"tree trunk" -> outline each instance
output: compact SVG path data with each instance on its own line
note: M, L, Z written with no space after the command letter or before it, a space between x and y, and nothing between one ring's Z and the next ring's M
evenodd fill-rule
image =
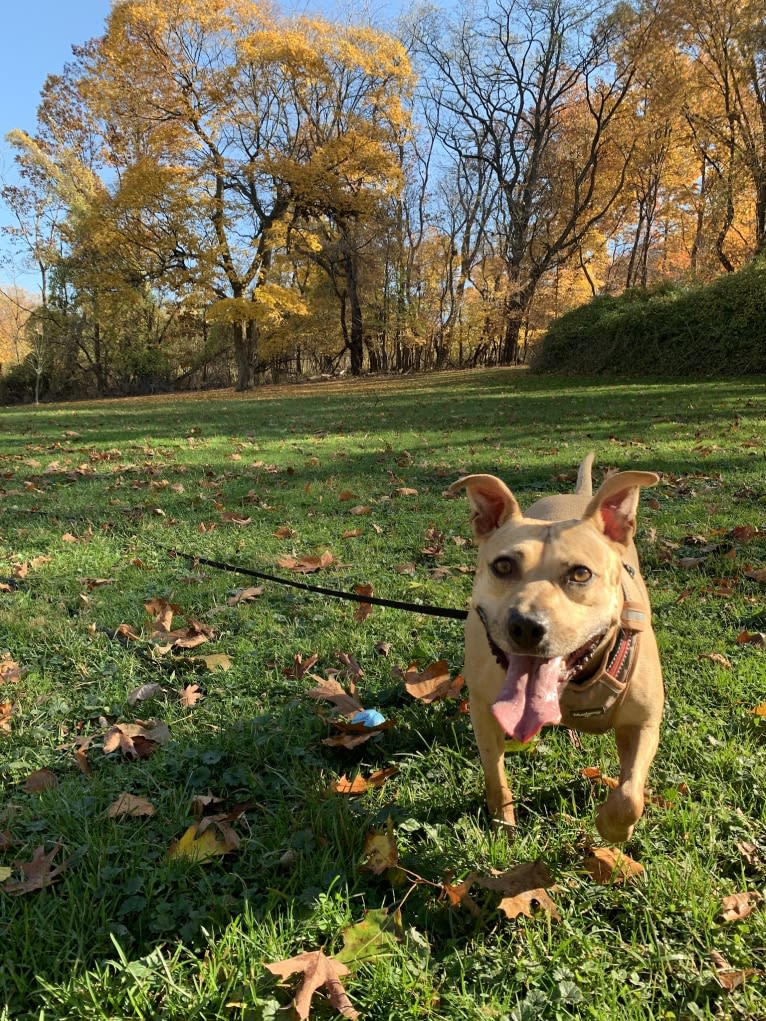
M351 326L349 339L350 365L352 375L357 376L362 373L364 352L363 341L363 321L361 304L358 289L358 268L356 255L351 246L347 246L345 263L346 273L346 286L351 315Z
M252 390L254 377L253 372L255 349L255 323L251 321L243 321L233 325L235 358L237 369L237 376L236 391Z

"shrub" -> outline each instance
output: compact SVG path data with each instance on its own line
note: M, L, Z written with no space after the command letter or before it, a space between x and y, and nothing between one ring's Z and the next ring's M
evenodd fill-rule
M635 374L657 374L671 376L712 376L766 373L766 260L756 260L739 272L721 277L707 286L680 287L664 284L654 288L629 290L619 297L602 296L563 315L553 323L533 353L532 368L540 372Z

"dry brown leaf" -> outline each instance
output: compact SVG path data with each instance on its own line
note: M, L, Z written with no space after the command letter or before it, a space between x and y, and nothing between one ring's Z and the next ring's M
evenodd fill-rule
M480 913L480 909L476 902L470 894L470 889L477 877L475 873L470 873L468 877L461 882L456 884L444 883L441 887L441 896L446 899L451 907L461 907L467 910L472 916L477 917Z
M452 680L446 660L441 660L431 664L423 670L419 672L416 664L410 664L403 676L407 692L413 697L426 704L447 698L458 699L465 682L463 676L459 675Z
M719 665L725 669L730 670L733 668L730 660L723 654L716 652L710 652L712 653L702 654L697 659L704 660L708 660Z
M342 662L349 674L356 678L360 679L364 677L364 672L354 657L347 653L342 651L337 651L336 654L337 658Z
M28 793L38 793L57 786L58 780L55 774L49 769L42 768L35 771L28 777L23 786L24 791Z
M24 862L14 861L13 866L24 874L25 878L20 880L8 879L0 887L5 893L14 896L22 895L42 889L57 881L69 864L68 860L53 868L53 860L60 849L61 845L57 842L50 851L46 854L43 844L34 851L31 862Z
M349 796L360 795L373 788L380 787L390 778L396 775L399 771L398 765L376 771L366 778L359 774L350 781L345 774L331 784L329 789L331 793Z
M7 683L18 683L27 673L26 669L19 666L19 664L7 656L0 662L0 684Z
M115 629L115 634L132 641L136 641L141 639L140 634L133 629L131 625L122 623Z
M766 566L758 569L745 569L744 574L746 577L759 583L760 584L766 584Z
M233 667L233 661L228 654L220 653L188 657L183 660L196 668L213 672L217 670L227 671Z
M166 724L156 720L138 721L132 724L126 723L114 725L108 729L104 738L103 749L104 755L120 750L123 756L130 759L147 758L157 751L160 745L168 741L171 734Z
M346 692L339 682L332 678L323 678L317 675L309 674L315 681L319 682L319 686L311 689L305 693L310 697L316 699L324 699L333 703L339 711L345 715L351 715L363 709L362 704L354 697Z
M117 799L110 805L106 812L107 816L111 818L136 817L149 817L154 815L156 810L152 804L147 800L126 792L119 795Z
M264 591L264 586L249 586L249 587L238 589L227 599L227 605L231 606L235 606L241 603L254 601L262 595Z
M298 573L309 574L328 567L335 563L335 558L329 551L325 551L319 556L305 556L297 558L291 556L280 558L275 562L278 567Z
M585 777L612 789L616 788L619 784L619 781L602 773L599 767L585 767L581 772L581 776Z
M369 741L375 732L369 728L363 727L364 732L351 732L341 733L321 740L325 746L332 747L342 747L351 750Z
M358 604L353 616L353 619L357 622L361 622L367 619L370 615L372 611L372 605L367 602L362 602ZM373 588L370 584L354 585L354 593L361 596L373 596Z
M725 922L736 922L747 918L762 899L761 895L756 891L747 891L724 896L721 900L720 918Z
M737 644L744 644L760 646L766 645L766 634L760 632L752 633L744 630L736 637Z
M314 994L320 987L325 987L330 1001L335 1010L345 1017L353 1019L359 1017L358 1013L353 1007L340 980L350 974L349 969L342 963L325 955L322 950L304 953L287 960L264 965L270 972L280 978L285 979L296 972L301 973L303 977L294 999L294 1005L297 1016L302 1021L310 1017L311 1001Z
M737 988L751 977L762 974L762 970L753 968L743 969L734 969L722 955L716 951L711 951L710 956L717 981L725 991L730 992Z
M301 679L316 663L319 657L317 653L311 654L304 662L302 653L296 653L293 658L294 666L283 671L288 676L294 676Z
M191 708L200 700L205 696L201 690L199 684L190 684L178 690L181 705L187 708Z
M155 682L150 682L142 685L130 692L127 697L127 701L129 705L134 706L137 702L147 700L155 697L163 693L163 686Z
M0 702L0 732L10 733L11 729L11 717L13 710L13 703L10 701Z
M645 871L643 865L635 861L625 854L618 848L599 848L590 849L585 861L586 870L594 881L601 885L617 885L632 880Z
M477 877L476 882L482 887L504 894L497 908L512 920L522 914L533 918L536 911L543 911L555 920L560 920L560 913L546 890L552 886L553 881L549 871L540 859L532 862L524 862L503 873L494 872L490 877Z

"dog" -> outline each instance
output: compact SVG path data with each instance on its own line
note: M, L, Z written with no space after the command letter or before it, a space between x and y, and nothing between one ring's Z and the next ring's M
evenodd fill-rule
M512 795L505 772L504 747L507 736L527 744L545 725L559 725L596 734L614 730L620 765L619 780L597 812L596 826L603 839L616 844L628 840L644 809L645 780L658 747L664 700L663 680L646 587L641 577L634 539L640 488L657 484L657 474L630 470L613 474L592 494L592 452L580 464L574 493L544 497L522 512L513 494L501 479L484 474L464 476L449 487L451 494L465 489L471 509L471 525L478 548L478 562L465 630L465 675L470 695L470 712L485 779L487 804L495 822L512 828L516 822Z

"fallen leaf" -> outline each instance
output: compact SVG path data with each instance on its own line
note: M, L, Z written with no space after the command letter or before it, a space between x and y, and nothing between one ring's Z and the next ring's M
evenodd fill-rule
M756 891L747 891L729 895L722 898L720 916L723 922L736 922L747 918L762 899L761 895Z
M364 677L364 672L354 657L347 653L342 651L337 651L336 655L338 658L344 665L347 671L354 677L360 679Z
M290 556L281 558L276 561L276 565L281 568L304 574L312 573L330 566L335 562L335 558L329 551L325 551L319 556L305 556L298 558Z
M254 601L262 595L264 591L264 586L249 586L249 587L238 589L227 599L227 605L231 606L235 606L241 603Z
M127 701L129 705L134 706L137 702L147 700L155 697L163 693L163 686L155 682L150 682L142 685L130 692L127 697Z
M372 605L367 602L362 602L358 604L353 616L354 621L361 622L367 619L370 615L372 611ZM368 584L354 586L354 593L361 596L373 596L373 587Z
M218 670L227 671L233 667L233 659L228 654L218 653L213 654L188 657L184 661L196 667L212 672Z
M363 848L364 860L363 869L370 871L377 875L381 875L389 869L398 865L398 850L393 834L393 825L389 819L386 831L374 830L369 832L366 837Z
M132 724L126 723L114 725L108 729L104 738L103 749L105 755L120 749L124 757L132 759L141 758L147 758L155 752L161 744L166 743L169 739L170 733L166 724L156 720L138 721Z
M32 861L23 863L18 861L13 862L14 868L22 872L26 878L22 880L7 879L1 888L4 892L13 896L21 895L42 889L56 882L69 864L69 859L54 868L52 862L62 846L57 842L50 851L46 854L43 844L34 851Z
M748 578L757 582L760 584L766 584L766 567L756 569L746 569L743 574Z
M426 704L447 698L458 699L465 682L463 676L459 675L452 680L446 660L440 660L430 665L420 672L415 664L411 664L403 675L407 692L413 697Z
M304 975L294 998L294 1007L298 1018L302 1020L309 1018L312 997L319 988L325 987L330 1001L335 1010L346 1018L358 1018L358 1013L353 1007L340 980L350 974L349 969L341 962L326 956L322 950L304 953L289 959L265 965L268 970L277 977L284 979L297 972Z
M362 794L373 788L380 787L390 778L396 775L399 770L398 765L375 771L366 779L359 773L351 780L344 774L330 785L330 792L342 795L353 796Z
M601 885L617 885L631 880L644 872L644 867L617 848L599 848L590 849L585 861L586 870L594 881Z
M731 661L723 654L716 652L710 652L712 653L702 654L697 659L704 660L709 660L719 665L725 669L729 670L733 669Z
M10 733L11 729L11 717L13 709L13 703L10 701L0 702L0 732Z
M555 904L548 894L546 889L552 886L553 881L549 871L540 859L532 862L524 862L503 873L495 872L489 877L477 877L476 881L481 887L499 892L503 895L498 907L507 917L513 919L522 914L533 918L536 911L543 911L555 920L560 920L560 915Z
M19 666L19 664L9 657L6 656L0 663L0 684L7 683L18 683L27 673L26 669Z
M242 527L252 524L252 518L243 516L235 512L222 512L220 516L222 521Z
M766 703L761 703L752 710L753 714L761 718L766 718Z
M477 917L480 913L480 908L474 899L470 894L470 890L477 877L475 873L470 873L468 877L460 883L454 884L444 883L441 887L441 896L446 899L451 907L461 907L468 911L472 916Z
M380 953L391 948L399 940L403 938L403 930L400 911L396 909L391 916L385 908L367 910L362 921L348 927L343 932L343 948L334 959L349 965L354 965L377 958Z
M56 776L51 770L43 768L35 771L28 777L23 786L24 791L28 793L37 793L57 786L58 780Z
M345 715L351 715L363 709L362 704L354 697L346 692L339 682L332 678L323 678L317 675L311 674L312 678L319 682L319 686L311 689L305 693L310 697L316 699L324 699L333 703L339 711Z
M746 644L760 646L766 645L766 634L761 632L753 633L744 630L741 631L736 640L738 644Z
M178 690L181 705L187 708L191 708L200 700L205 696L201 690L199 684L190 684Z
M742 985L749 978L762 974L761 969L750 968L746 969L733 969L722 955L716 951L711 951L710 955L716 979L722 988L730 992Z
M599 767L585 767L581 772L581 776L595 781L614 790L619 785L619 781L602 773Z
M239 839L230 827L226 833L222 833L220 828L209 825L201 829L203 822L191 824L180 839L171 843L168 852L168 859L184 859L194 863L199 863L233 852L239 845Z
M154 815L156 810L152 804L147 800L126 792L119 795L117 799L110 805L106 812L107 816L111 818L136 817L149 817Z

